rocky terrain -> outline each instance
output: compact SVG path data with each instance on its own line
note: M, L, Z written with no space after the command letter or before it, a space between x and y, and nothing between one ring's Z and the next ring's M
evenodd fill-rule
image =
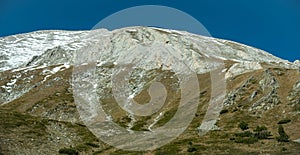
M88 31L41 31L0 38L0 154L181 154L300 154L300 85L299 60L293 63L281 59L261 50L231 41L196 35L186 32L145 27L129 27L112 31L103 29ZM109 119L129 132L141 131L146 133L155 131L166 125L176 116L181 106L180 101L194 93L197 97L198 106L187 108L184 113L193 115L190 120L179 120L186 117L178 117L178 126L183 125L186 121L188 125L177 138L159 148L138 152L118 149L105 143L94 134L94 130L88 130L85 113L81 109L83 104L88 105L96 101L96 105L89 110L96 114L99 106L105 111ZM140 106L152 101L151 93L164 94L156 90L151 91L152 82L159 82L164 85L164 89L167 93L164 99L165 103L151 115L134 115L132 111L128 111L118 104L124 101L124 106L134 109L132 99ZM180 87L186 76L195 73L196 79L190 81L195 82L185 88ZM125 81L126 85L117 85L123 77L117 78L125 67L130 72ZM119 137L118 141L125 144L132 142L141 145L138 141ZM282 126L287 137L282 133L278 131ZM199 93L195 88L195 86L199 86ZM98 98L91 98L95 93Z

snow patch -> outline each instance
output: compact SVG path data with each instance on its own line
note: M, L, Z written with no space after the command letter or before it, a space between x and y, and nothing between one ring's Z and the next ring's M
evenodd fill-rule
M231 78L236 76L239 75L249 72L256 70L262 69L262 67L259 62L243 62L239 63L236 63L230 67L226 73L225 74L225 79Z
M14 35L0 38L0 55L5 55L4 60L1 62L4 63L3 67L0 67L0 71L11 70L9 69L17 68L26 64L35 56L39 56L49 49L55 48L55 47L59 46L67 50L73 50L78 49L84 46L88 43L88 39L82 39L85 35L89 33L89 31L49 31L38 31L29 33L21 34Z
M5 85L10 86L11 86L15 84L17 80L18 79L13 79L8 83Z
M51 70L46 69L42 71L43 75L46 75L42 81L43 84L49 77L50 77L54 74L55 74L60 71L62 71L71 67L70 66L69 64L63 64L63 65L55 67Z
M160 120L163 115L163 112L160 112L158 116L155 118L154 117L154 122L153 123L149 125L148 130L151 131L153 130L151 128Z
M41 83L43 83L52 75L46 75L42 81Z
M11 71L13 72L25 71L24 72L35 70L40 69L47 67L46 65L36 66L38 65L32 65L34 66L30 66L14 69Z
M51 73L54 74L60 71L62 71L69 68L71 66L67 64L63 64L65 65L58 66L52 69Z

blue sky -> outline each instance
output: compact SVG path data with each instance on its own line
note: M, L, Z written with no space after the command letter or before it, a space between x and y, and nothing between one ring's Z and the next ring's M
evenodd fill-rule
M300 59L300 0L253 0L249 1L237 0L168 0L83 0L0 0L0 36L5 36L13 34L49 29L78 30L86 30L90 29L102 19L116 12L126 8L141 5L162 5L175 8L185 12L194 17L204 25L213 37L227 39L239 42L265 50L276 56L292 61L296 59Z

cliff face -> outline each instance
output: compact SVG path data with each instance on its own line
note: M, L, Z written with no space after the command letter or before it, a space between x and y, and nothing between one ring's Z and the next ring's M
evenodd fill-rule
M190 121L178 137L162 147L148 152L168 154L177 153L185 154L190 152L203 153L270 153L299 153L299 144L291 141L300 139L300 104L299 91L300 81L299 64L286 61L258 49L230 41L196 35L185 32L143 27L132 27L112 31L102 30L72 32L66 31L42 31L0 38L0 113L0 153L7 154L56 154L65 150L89 154L129 154L134 152L122 151L108 145L98 139L95 130L89 130L89 120L98 116L88 114L96 114L100 107L106 112L106 119L115 122L127 132L144 131L146 136L148 131L154 133L169 122L174 117L179 120L174 127L184 125L186 114L192 113L193 117L189 117ZM248 123L248 130L252 132L255 140L251 145L244 144L250 138L246 136L241 138L236 134L242 132L238 125L243 121ZM285 131L289 136L290 142L284 143L276 141L278 121L285 122L284 127ZM196 94L196 106L189 107L177 118L177 113L182 100L194 100ZM256 126L265 126L271 134L267 139L255 139ZM156 101L165 101L162 106L148 109L137 114L135 108ZM141 148L144 143L120 136L117 140L125 144L131 141ZM82 104L90 105L94 105L89 111L83 111ZM153 86L156 81L164 86L159 85ZM148 115L150 109L155 112ZM94 94L98 97L90 99ZM186 85L182 86L185 81Z

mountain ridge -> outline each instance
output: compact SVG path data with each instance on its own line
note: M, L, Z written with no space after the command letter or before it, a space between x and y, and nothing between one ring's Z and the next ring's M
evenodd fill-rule
M42 55L49 50L54 50L58 48L69 51L74 51L88 45L87 41L88 42L92 40L89 36L92 36L100 31L108 31L104 29L97 30L85 31L74 31L52 30L36 31L28 33L13 35L0 38L0 46L2 58L0 71L11 69L18 67L23 66L30 62L32 59ZM209 40L219 42L220 44L225 43L232 45L229 47L240 46L246 49L257 50L258 52L266 54L267 52L245 45L232 41L225 40L221 39L214 39L212 38ZM175 33L183 35L201 36L182 31L168 30L157 28L147 28L171 34ZM286 64L293 65L298 64L286 61L288 60L283 60L270 54L266 56L272 57L271 61L278 62L282 62ZM131 29L143 29L143 27L131 27L112 31L109 32L114 33L123 33L119 31L129 31ZM206 37L202 36L203 40L211 37ZM14 60L14 63L10 62Z

